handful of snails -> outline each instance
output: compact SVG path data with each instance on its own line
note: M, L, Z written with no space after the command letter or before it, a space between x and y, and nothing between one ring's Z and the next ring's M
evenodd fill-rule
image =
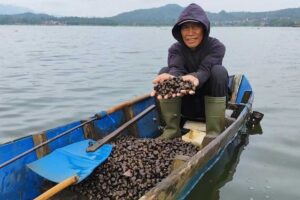
M177 96L181 96L183 94L191 94L191 95L195 93L196 87L189 81L185 81L180 77L172 77L172 78L165 80L161 83L158 83L158 84L154 86L154 89L156 96L161 96L161 97L166 99L171 98L173 98Z

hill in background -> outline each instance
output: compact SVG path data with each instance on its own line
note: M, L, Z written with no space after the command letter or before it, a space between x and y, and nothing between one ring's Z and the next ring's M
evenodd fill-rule
M181 6L174 4L170 4L159 8L145 9L141 9L129 12L126 12L112 17L100 18L74 17L57 17L44 14L22 13L24 14L10 14L0 15L0 24L21 24L28 25L32 24L37 25L115 25L138 26L160 26L173 25L183 9ZM300 27L300 8L291 8L282 10L263 12L230 12L222 11L218 13L207 12L208 16L213 26L287 26Z

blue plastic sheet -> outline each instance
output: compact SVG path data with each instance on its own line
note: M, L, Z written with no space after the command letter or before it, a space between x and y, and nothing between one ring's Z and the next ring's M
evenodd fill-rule
M94 152L86 152L86 149L92 140L82 140L84 141L74 143L70 145L57 149L48 155L42 158L27 165L29 168L41 176L47 179L58 183L70 177L75 175L79 176L78 183L84 179L91 174L94 169L106 160L109 156L112 150L112 145L106 144Z

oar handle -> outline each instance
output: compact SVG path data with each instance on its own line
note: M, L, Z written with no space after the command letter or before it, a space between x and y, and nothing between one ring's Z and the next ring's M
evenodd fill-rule
M86 151L89 152L93 152L97 150L99 148L104 144L111 140L120 134L124 130L129 126L144 116L155 108L155 105L152 105L148 107L140 113L128 121L111 133L103 138L99 140L94 144L92 146L88 147Z
M69 186L74 184L78 181L79 177L77 176L73 176L64 180L48 190L34 199L35 200L46 200L50 198L51 197L64 189Z

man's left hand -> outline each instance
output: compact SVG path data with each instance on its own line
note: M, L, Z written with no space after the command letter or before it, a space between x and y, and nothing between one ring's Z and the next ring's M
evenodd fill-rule
M197 87L199 85L199 81L198 78L194 77L196 76L190 75L184 75L186 76L182 76L182 78L184 81L188 81L192 83L194 87ZM180 93L177 94L177 96L181 96L189 94L193 95L194 93L195 95L195 91L193 90L188 91L186 90L181 90Z
M186 76L182 76L182 78L184 81L188 81L191 82L196 88L199 84L199 82L198 78L194 77L196 76L190 75L184 75Z

